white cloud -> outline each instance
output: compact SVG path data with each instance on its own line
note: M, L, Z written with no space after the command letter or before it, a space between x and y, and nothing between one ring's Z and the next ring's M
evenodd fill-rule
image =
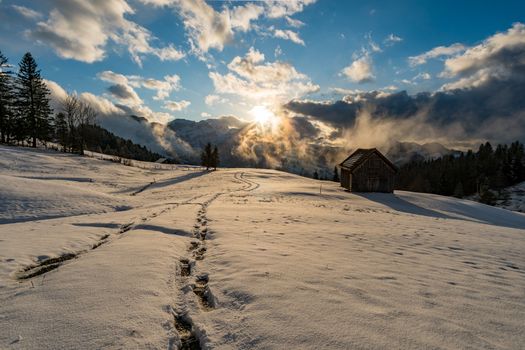
M505 32L496 34L489 37L480 44L466 50L463 54L456 57L450 58L445 61L445 71L441 74L446 77L453 77L457 75L484 72L491 74L505 74L508 68L517 64L525 64L525 56L523 53L525 46L525 25L521 23L515 23L512 27Z
M279 44L274 51L274 57L277 58L283 54L281 53L283 53L281 48Z
M174 44L170 44L169 46L163 48L155 49L154 48L153 54L157 56L161 61L176 61L181 59L185 57L185 54L181 51L177 50L173 45Z
M374 41L372 38L372 34L371 33L367 33L365 36L365 38L368 42L371 52L382 52L382 50L380 46L376 43ZM366 52L368 52L368 50L364 49L362 49Z
M522 71L525 64L525 25L522 23L516 23L505 32L492 35L479 44L467 49L463 54L450 58L445 61L445 68L439 77L450 78L459 77L458 80L443 85L441 89L443 90L466 89L479 87L488 83L493 80L522 79Z
M496 69L496 71L489 69L482 69L470 76L464 77L456 81L444 84L441 88L441 90L450 90L470 88L475 88L480 86L490 81L494 77L495 73L499 70L499 74L502 78L505 70L501 69Z
M400 37L392 33L385 38L383 42L386 44L384 45L390 46L394 45L394 44L402 41L403 39Z
M317 0L293 0L281 1L277 0L253 2L248 2L242 5L231 6L225 1L220 11L215 9L204 0L139 0L143 3L155 6L168 6L176 8L178 13L181 17L189 37L189 41L193 53L202 58L211 49L222 51L225 45L233 41L236 32L246 32L255 28L262 29L253 23L263 17L274 19L284 17L289 25L297 28L303 25L301 21L290 18L293 14L303 11L304 7L315 2ZM303 41L296 32L278 29L271 29L271 34L276 37L292 41L299 44L304 45Z
M376 78L373 73L372 60L368 55L365 55L360 58L356 59L352 64L344 68L341 73L346 77L353 82L360 83L364 83L372 81Z
M423 72L418 74L413 78L412 79L413 81L418 80L430 80L432 78L430 74L426 72Z
M80 96L84 102L89 103L99 114L106 115L118 115L125 116L125 111L118 107L111 101L103 97L92 94L93 93L84 92Z
M191 103L191 102L186 100L182 100L180 101L165 101L164 106L164 108L174 112L183 110L184 109L188 107Z
M244 57L235 57L228 65L229 73L223 75L216 72L210 72L209 75L218 94L228 94L240 96L253 100L264 98L274 101L280 101L301 96L318 91L320 87L312 83L309 78L305 75L296 71L294 67L288 63L278 61L270 63L265 61L264 55L252 47Z
M211 118L212 116L211 114L206 112L202 112L201 115L202 118Z
M381 90L392 91L398 90L398 87L394 85L388 85L390 86L386 86L381 89Z
M153 122L166 123L173 119L173 116L168 113L160 112L154 112L148 107L141 105L117 105L108 99L88 92L83 92L78 95L81 100L91 105L97 112L100 118L115 118L132 115L136 115L147 119L148 121ZM58 83L48 80L44 80L51 93L50 97L51 107L57 112L61 110L61 101L67 96L67 92Z
M97 75L99 79L116 84L124 85L128 85L135 88L145 88L151 90L155 90L157 93L154 99L157 100L163 100L168 97L172 91L178 91L181 87L180 82L180 78L177 74L171 75L166 75L163 80L159 80L150 78L146 78L136 75L131 75L127 76L109 71L103 71Z
M279 18L289 16L299 12L302 12L305 6L312 4L316 2L316 0L290 0L286 1L275 0L266 2L267 8L267 16L270 18Z
M138 0L144 4L148 5L152 5L156 7L168 6L172 5L178 1L176 0Z
M196 0L194 1L178 1L177 4L185 26L190 36L192 45L200 52L206 52L211 48L221 51L226 43L230 42L233 38L233 33L229 11L217 12L203 0Z
M286 16L285 18L288 25L295 28L299 28L304 26L305 24L305 23L299 20L291 18L292 17Z
M253 3L248 3L243 6L237 6L232 9L230 13L231 19L231 24L233 28L237 28L240 30L245 32L251 29L251 22L258 19L264 12L264 8L260 6Z
M276 29L274 32L274 37L286 40L289 40L297 44L305 46L305 44L303 40L299 37L299 34L290 30L286 30Z
M104 59L109 41L126 46L134 61L141 66L143 55L154 55L163 60L177 60L185 56L172 45L162 48L154 48L150 44L154 37L147 29L125 18L126 15L134 14L134 11L125 0L111 0L92 2L80 0L54 0L55 8L51 11L47 20L38 22L36 28L29 32L30 36L38 41L51 46L60 57L91 63Z
M24 17L32 20L39 19L43 16L41 13L31 9L24 6L15 5L11 5L13 9Z
M228 102L228 99L224 98L214 94L210 94L205 97L205 103L210 106L220 103L224 103Z
M419 73L415 76L410 79L407 79L395 80L396 82L401 83L407 85L418 85L418 82L425 80L430 80L432 77L429 73L425 72L421 72L423 73Z
M466 50L466 47L462 44L456 43L449 46L439 46L432 49L422 54L415 56L411 56L408 58L410 66L415 66L425 64L428 60L444 56L451 56L459 53Z
M129 82L127 77L121 74L110 71L104 71L97 74L97 77L102 80L105 81L117 84L128 84Z
M56 112L60 111L61 107L60 102L64 100L67 96L67 92L57 83L53 81L44 79L44 82L50 91L50 107Z
M205 98L205 103L208 105L212 105L221 98L217 95L207 95Z
M351 89L335 87L334 88L330 88L331 91L336 94L343 95L352 95L357 94L365 92L364 91L357 89Z
M142 88L156 91L155 100L165 100L172 91L180 90L180 77L177 75L165 75L164 80L160 80L134 75L124 75L110 71L103 71L96 76L100 79L112 83L107 89L112 98L118 102L118 108L124 111L129 115L133 114L141 116L152 122L166 123L174 118L171 114L163 112L154 112L148 106L144 105L144 102L139 96L133 88ZM181 101L165 101L163 108L173 111L179 111L189 106L191 102L183 100Z

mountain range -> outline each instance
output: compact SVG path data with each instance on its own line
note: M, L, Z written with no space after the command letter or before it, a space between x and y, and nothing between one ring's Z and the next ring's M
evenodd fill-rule
M119 125L125 123L128 127L124 129L115 127L105 119L99 120L101 126L118 135L148 147L153 151L179 160L183 163L196 164L200 163L200 152L208 142L218 147L222 166L231 167L252 167L280 169L307 176L316 171L329 177L335 166L354 150L306 137L295 131L293 136L283 137L283 131L269 137L258 123L250 122L231 116L223 116L218 118L195 121L184 119L174 119L166 125L150 122L145 118L134 115L120 117ZM393 141L386 145L377 145L397 166L415 160L434 158L457 152L437 143L420 144L412 142L403 142ZM292 122L298 124L300 119L291 118ZM294 130L298 130L298 126L294 124Z

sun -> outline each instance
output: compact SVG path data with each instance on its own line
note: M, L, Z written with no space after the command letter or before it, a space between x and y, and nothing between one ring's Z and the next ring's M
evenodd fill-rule
M272 121L275 117L274 113L271 111L265 106L254 106L250 111L250 112L254 118L255 121L260 124L266 124Z

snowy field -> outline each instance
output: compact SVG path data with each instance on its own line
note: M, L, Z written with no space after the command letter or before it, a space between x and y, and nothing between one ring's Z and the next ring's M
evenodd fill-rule
M525 342L525 215L464 200L409 192L390 194L353 194L343 191L337 184L312 180L277 171L254 169L223 169L208 174L197 168L175 166L172 170L126 166L108 161L51 152L0 146L0 349L174 349L178 348L225 349L523 349Z

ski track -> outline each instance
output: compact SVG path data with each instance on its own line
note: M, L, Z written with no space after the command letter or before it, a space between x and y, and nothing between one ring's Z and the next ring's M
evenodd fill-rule
M83 255L104 245L112 242L112 236L124 234L132 230L137 226L134 220L125 224L121 225L117 232L114 235L106 234L99 238L100 239L88 249L85 249L74 252L66 253L59 256L46 259L34 264L28 265L20 270L14 275L17 280L28 280L34 277L43 275L58 268L66 263L79 258ZM171 207L168 207L141 218L141 223L146 222L160 215L176 208L179 204L175 204ZM189 201L193 200L193 198L188 200Z
M131 196L135 196L135 195L139 194L147 189L151 186L157 182L155 180L146 185L136 191L135 191L130 194Z
M244 172L238 172L234 174L234 179L243 184L242 188L222 192L218 192L210 196L210 198L201 203L192 203L190 199L184 204L194 204L200 206L193 228L193 240L189 243L188 252L192 256L179 259L179 272L181 279L180 291L185 295L185 291L189 287L196 298L200 306L200 310L205 312L210 311L218 307L216 300L208 283L211 277L206 273L193 275L198 262L204 260L207 250L206 241L209 234L207 212L210 205L221 196L225 194L241 191L251 192L259 188L260 184L244 178ZM206 332L202 330L198 330L190 315L188 308L189 301L186 299L180 309L185 311L176 312L172 307L175 328L179 336L179 349L201 349L206 348L206 340L198 335ZM168 349L173 349L173 340L171 337L168 342ZM191 277L193 282L188 281ZM207 196L202 195L196 198Z

